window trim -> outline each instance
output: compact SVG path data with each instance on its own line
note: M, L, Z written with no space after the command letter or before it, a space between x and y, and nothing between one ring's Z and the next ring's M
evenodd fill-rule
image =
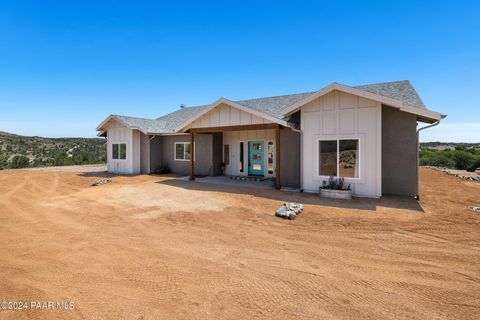
M189 161L192 159L177 159L176 149L176 145L179 144L184 144L182 145L189 144L191 143L188 141L176 141L178 142L174 142L174 160L177 161ZM193 159L195 162L195 147L196 145L194 141L194 152ZM185 146L184 148L184 158L185 156ZM192 155L191 156L192 158Z
M335 137L317 137L315 141L316 141L316 164L315 162L316 168L316 174L317 178L327 179L331 176L320 175L320 141L337 141L337 171L336 169L337 174L334 178L343 178L348 181L354 181L358 182L363 180L362 172L361 159L362 151L361 153L362 147L362 137L358 136L339 136ZM358 162L358 177L343 177L339 176L339 140L358 140L358 154L357 158Z
M128 157L128 152L127 143L125 142L112 142L111 145L111 160L116 161L127 161ZM120 156L120 145L123 145L121 144L125 145L125 159L121 159ZM114 158L114 153L113 151L114 145L118 145L117 150L117 158Z

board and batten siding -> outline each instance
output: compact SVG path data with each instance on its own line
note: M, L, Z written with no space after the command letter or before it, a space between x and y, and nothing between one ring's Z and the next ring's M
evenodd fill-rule
M136 174L140 173L140 132L137 130L133 130L115 121L111 121L107 128L107 161L108 171L113 173L128 174ZM112 144L122 144L122 143L126 144L126 159L124 160L112 158Z
M225 104L221 104L214 108L190 124L187 128L197 128L214 127L225 126L246 125L259 124L272 123L271 121L267 120L256 115L230 106Z
M382 192L381 183L381 119L381 104L378 102L335 90L308 103L301 107L301 128L303 132L303 189L307 192L318 192L323 180L328 180L328 177L318 176L318 140L327 139L359 139L359 179L345 178L345 182L351 185L353 194L357 196L380 197Z
M223 133L223 145L229 145L229 165L225 166L225 175L244 176L248 176L248 141L264 141L264 162L266 165L267 153L267 142L271 141L275 144L275 129L266 129L264 130L255 130L233 131L227 131ZM244 172L240 172L240 142L244 142ZM274 174L269 174L265 167L265 176L270 177L276 175ZM275 173L275 167L273 172Z

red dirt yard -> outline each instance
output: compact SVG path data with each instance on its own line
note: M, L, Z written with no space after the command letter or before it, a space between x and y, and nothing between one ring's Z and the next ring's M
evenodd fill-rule
M91 188L91 183L105 174L32 170L12 170L0 172L0 301L72 301L74 310L0 310L0 319L318 319L480 319L480 215L467 210L468 205L480 206L480 183L464 181L433 170L421 169L421 205L410 199L391 197L345 201L319 199L316 195L287 193L271 190L254 190L181 181L157 176L113 177L113 183ZM294 221L281 220L272 215L284 200L306 203L304 212Z

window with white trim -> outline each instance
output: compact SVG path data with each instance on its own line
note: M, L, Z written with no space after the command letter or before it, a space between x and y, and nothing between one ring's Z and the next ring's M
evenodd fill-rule
M122 160L126 160L126 144L122 143L123 144L112 144L112 159L118 160L118 159Z
M318 140L318 176L332 176L350 178L359 178L359 139L337 139L333 140Z
M175 160L186 161L191 159L191 153L190 142L175 142L175 151L174 158Z

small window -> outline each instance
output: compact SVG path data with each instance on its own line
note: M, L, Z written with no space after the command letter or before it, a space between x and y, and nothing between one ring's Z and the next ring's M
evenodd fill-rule
M353 139L351 140L339 140L339 176L344 177L359 178L358 161L358 150L359 152L358 143L358 139Z
M126 144L112 144L112 159L116 159L125 160L126 158Z
M319 141L319 175L324 176L337 176L337 140L327 140L325 141Z
M126 144L120 144L119 147L119 157L121 160L125 160L126 158Z
M229 165L229 145L224 145L224 163L225 165Z
M119 159L119 155L118 153L119 149L119 145L117 144L112 144L112 159Z
M175 142L175 154L174 159L177 160L182 160L187 161L185 160L190 160L191 151L190 148L190 142Z
M268 174L273 174L274 168L274 145L272 141L269 141L267 145L268 163Z
M240 172L244 172L244 142L240 142L240 146L239 155L240 153L239 162L239 170Z
M320 140L318 143L318 153L319 157L318 172L320 176L334 176L350 178L359 178L359 139L339 139L337 140Z

